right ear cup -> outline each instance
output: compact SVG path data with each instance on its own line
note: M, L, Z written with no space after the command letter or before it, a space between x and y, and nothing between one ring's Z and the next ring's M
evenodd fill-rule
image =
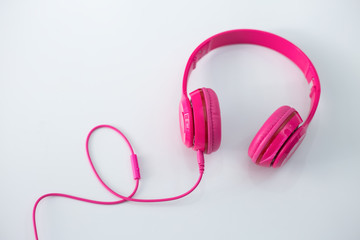
M281 149L283 145L290 136L298 127L302 123L302 119L298 113L295 109L288 106L283 106L278 109L271 115L260 129L254 138L249 147L248 154L256 164L269 167L272 166L278 153Z
M208 154L209 154L218 150L220 146L221 142L221 119L219 102L216 93L212 89L206 88L202 88L194 91L190 93L192 106L193 110L194 124L194 149L203 151Z

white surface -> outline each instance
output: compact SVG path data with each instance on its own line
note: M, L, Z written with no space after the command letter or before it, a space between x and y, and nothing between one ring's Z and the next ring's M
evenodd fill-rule
M171 203L149 204L128 203L117 206L98 206L56 198L48 199L41 203L37 216L40 239L198 239L360 239L360 213L359 102L360 54L359 1L82 1L19 1L1 0L0 5L0 193L0 239L34 239L31 218L33 204L41 194L52 192L68 193L100 200L114 200L95 179L86 160L84 145L87 133L93 126L103 123L114 124L126 133L139 156L142 178L137 197L147 198L172 196L184 192L195 182L198 173L195 153L183 146L179 136L178 109L183 72L187 59L195 47L206 38L221 31L237 28L254 28L272 32L286 38L296 44L310 57L317 69L322 83L322 93L320 105L304 142L292 159L281 169L266 169L254 165L247 156L248 145L260 126L273 111L285 104L295 107L303 117L308 110L308 87L300 71L286 58L268 49L247 45L226 47L212 53L201 61L191 79L190 90L203 86L214 88L220 99L223 123L223 139L221 149L206 158L205 176L199 188L187 198ZM105 180L121 193L130 193L133 186L128 152L120 138L114 133L105 130L95 134L92 143L94 160Z

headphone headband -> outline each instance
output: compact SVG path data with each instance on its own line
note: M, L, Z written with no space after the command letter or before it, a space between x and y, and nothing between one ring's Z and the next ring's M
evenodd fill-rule
M293 62L300 68L311 87L310 97L311 99L311 105L309 114L303 126L307 127L311 121L317 108L320 96L320 84L318 75L314 66L308 57L296 46L294 44L283 38L274 34L263 31L247 29L240 29L234 30L227 31L214 35L203 42L194 50L189 59L186 66L183 78L183 95L188 99L187 90L187 85L188 79L191 73L196 67L197 62L204 56L211 51L217 48L228 45L239 44L251 44L263 46L274 50L289 58Z

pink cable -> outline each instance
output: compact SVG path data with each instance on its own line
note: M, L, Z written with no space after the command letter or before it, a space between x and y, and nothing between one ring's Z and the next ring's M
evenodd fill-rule
M36 240L38 240L38 236L36 222L36 210L39 203L42 199L49 197L60 197L72 199L76 200L90 203L94 204L107 205L113 205L122 203L126 201L127 200L121 200L109 202L103 201L99 201L82 198L65 194L57 193L48 193L50 194L46 194L40 197L36 202L33 209L33 217L32 215L33 222L33 226ZM131 196L133 196L136 192L138 188L139 184L139 180L136 180L136 185L133 191L130 195Z
M143 202L160 202L177 200L186 196L196 189L200 182L202 178L204 170L204 157L203 152L199 151L198 150L197 155L200 175L196 183L191 189L184 193L180 195L173 197L157 199L138 199L132 198L138 189L140 176L138 166L137 159L132 147L130 143L126 137L121 131L114 127L109 125L100 125L93 128L89 133L86 140L86 151L88 158L90 164L92 169L100 183L112 194L122 199L117 201L99 201L87 199L70 195L58 193L52 193L46 194L40 197L36 202L34 206L32 215L34 231L36 240L38 240L38 235L36 223L36 211L37 207L41 200L48 197L62 197L94 204L109 205L113 205L122 203L126 201ZM100 176L96 170L91 158L89 150L89 144L90 138L94 131L101 128L108 128L114 130L122 136L129 148L131 153L131 157L134 174L134 178L136 182L135 188L128 198L124 196L117 193L113 190L102 180Z

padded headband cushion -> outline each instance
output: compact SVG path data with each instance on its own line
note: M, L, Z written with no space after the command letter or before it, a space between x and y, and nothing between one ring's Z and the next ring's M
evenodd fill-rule
M206 108L208 120L208 139L207 154L209 154L218 150L220 146L221 142L221 119L220 108L218 98L216 94L212 89L208 88L202 88L204 95L206 104Z
M282 106L273 113L267 120L260 129L254 138L249 147L248 153L251 158L255 161L260 153L266 141L267 137L272 136L274 132L278 129L282 122L281 120L292 112L296 110L288 106Z

